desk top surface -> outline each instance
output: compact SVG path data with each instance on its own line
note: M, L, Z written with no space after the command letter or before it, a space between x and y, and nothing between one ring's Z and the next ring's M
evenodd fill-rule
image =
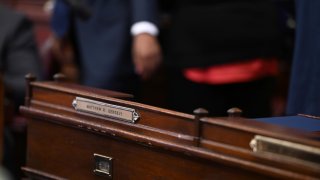
M296 116L290 116L276 117L264 118L260 118L254 119L261 122L263 122L273 124L281 126L299 129L305 131L311 132L315 132L320 131L320 120L319 118L304 116L306 115L298 115Z

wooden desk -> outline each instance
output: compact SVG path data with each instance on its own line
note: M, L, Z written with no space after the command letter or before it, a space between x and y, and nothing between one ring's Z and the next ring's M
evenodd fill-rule
M26 105L19 109L28 119L28 130L27 165L23 169L29 177L56 179L62 178L71 179L99 179L103 178L120 179L274 179L278 178L287 179L315 179L320 178L320 169L319 156L320 142L311 139L315 137L311 134L238 117L210 118L205 116L205 110L197 110L195 115L181 113L124 100L115 97L120 97L116 92L104 91L76 85L56 82L37 82L29 81Z

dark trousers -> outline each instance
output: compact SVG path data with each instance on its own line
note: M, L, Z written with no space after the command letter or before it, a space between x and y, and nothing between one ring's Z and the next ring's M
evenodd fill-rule
M271 116L271 102L273 95L275 83L275 78L266 78L246 83L241 83L222 85L214 85L194 83L184 78L180 72L170 72L170 77L169 100L168 98L169 108L175 110L187 113L193 113L193 110L200 107L207 109L209 112L210 116L227 116L227 110L233 107L237 107L243 110L243 116L248 118L265 117Z

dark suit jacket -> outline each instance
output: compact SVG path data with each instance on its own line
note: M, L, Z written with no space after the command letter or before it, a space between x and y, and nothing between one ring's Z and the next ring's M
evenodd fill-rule
M319 7L320 9L320 1L316 0L296 0L296 15L297 23L294 56L292 67L291 81L290 84L288 100L287 114L291 115L295 115L299 113L320 116L320 83L319 79L320 75L320 14Z
M70 24L74 23L75 35L78 48L80 63L80 71L82 78L82 84L90 86L132 93L132 89L136 86L139 80L134 71L133 64L131 58L131 40L130 29L132 24L139 21L148 21L156 23L157 15L157 11L156 0L86 0L85 2L93 14L88 21L84 21L77 17L73 18L71 10L62 0L58 0L54 12L52 20L52 25L54 30L58 36L64 36L70 29ZM70 19L72 20L68 22L64 19Z
M241 60L245 60L260 57L273 57L277 55L279 50L279 33L277 11L275 4L270 0L176 0L176 4L173 22L172 34L169 51L171 56L169 64L180 68L195 67L204 67L228 63Z
M6 92L11 94L14 98L17 106L23 103L25 88L25 74L32 73L40 79L40 63L35 44L31 22L26 19L22 14L19 14L0 5L0 63L1 73L3 73Z

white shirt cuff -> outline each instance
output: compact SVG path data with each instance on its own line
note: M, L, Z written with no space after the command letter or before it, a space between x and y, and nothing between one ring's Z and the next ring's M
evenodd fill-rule
M139 21L141 22L134 23L131 28L131 35L135 36L136 35L143 33L147 33L151 35L156 36L159 34L159 30L157 28L153 23L145 21Z

